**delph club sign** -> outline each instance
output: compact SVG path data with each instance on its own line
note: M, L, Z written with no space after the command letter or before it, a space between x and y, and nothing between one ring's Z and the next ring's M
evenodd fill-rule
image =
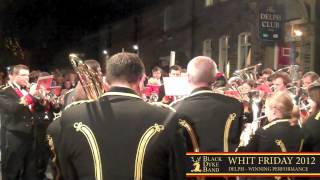
M283 23L284 18L282 14L281 8L276 6L268 5L269 6L264 6L260 7L259 16L259 35L262 40L271 41L276 41L281 40L282 37Z

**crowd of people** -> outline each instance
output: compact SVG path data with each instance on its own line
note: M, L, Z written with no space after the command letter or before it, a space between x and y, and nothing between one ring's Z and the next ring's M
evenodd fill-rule
M207 152L233 152L237 151L260 152L316 152L320 150L320 138L318 129L320 116L320 85L319 76L314 72L303 73L291 67L277 70L268 69L258 70L259 66L238 71L234 77L227 78L223 73L218 71L216 63L209 57L199 56L190 60L186 69L176 65L170 67L168 75L164 75L163 70L157 66L153 68L149 77L145 76L145 68L141 59L135 54L123 52L113 55L106 63L106 67L102 67L96 60L86 60L73 71L55 71L50 73L31 70L26 65L14 65L7 69L7 73L0 73L1 88L0 93L1 149L1 175L3 180L52 179L94 179L98 180L107 179L154 179L173 180L186 179L186 166L185 155L186 151ZM191 92L186 97L166 95L163 83L163 76L187 78ZM51 86L60 86L62 90L57 93L43 87L37 87L38 78L54 75ZM52 177L47 176L50 170ZM105 68L105 73L100 72Z

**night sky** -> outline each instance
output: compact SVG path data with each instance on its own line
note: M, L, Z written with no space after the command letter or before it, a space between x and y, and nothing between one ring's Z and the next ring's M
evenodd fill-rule
M122 19L133 14L139 14L146 7L155 4L156 0L21 0L17 1L11 0L0 0L0 27L1 31L0 38L0 59L2 67L14 63L22 63L29 64L33 67L38 68L50 68L50 66L59 64L59 62L53 62L55 56L64 56L67 51L77 48L79 41L85 37L97 33L99 29L107 25ZM91 54L94 58L99 56L96 54ZM19 55L19 52L23 52L23 56Z

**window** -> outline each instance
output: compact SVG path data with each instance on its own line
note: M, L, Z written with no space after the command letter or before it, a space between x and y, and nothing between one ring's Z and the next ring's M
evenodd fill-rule
M238 37L238 58L237 67L238 69L242 69L242 68L251 64L250 52L251 50L251 34L247 32L242 32L244 33L240 33Z
M205 7L209 7L214 5L214 1L216 0L205 0Z
M166 32L170 29L170 22L171 8L172 10L171 6L169 6L164 9L163 24L163 31Z
M219 70L225 72L226 72L226 68L228 61L228 56L229 40L229 36L223 36L219 38Z
M212 52L213 48L212 39L205 39L203 42L203 54L204 56L208 56L208 57L212 58Z

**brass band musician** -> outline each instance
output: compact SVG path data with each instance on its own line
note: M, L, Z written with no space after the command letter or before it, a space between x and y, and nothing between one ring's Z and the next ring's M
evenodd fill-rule
M319 152L320 150L320 138L319 131L320 125L319 121L320 117L320 83L318 82L314 82L316 83L311 84L308 89L309 93L309 98L308 100L311 107L310 112L311 110L311 113L305 124L303 128L304 132L305 140L303 151L312 152Z
M181 115L187 119L193 127L199 141L200 151L234 151L239 141L242 125L242 116L243 108L240 102L233 98L213 92L210 85L214 82L214 80L217 70L215 62L210 58L202 56L197 56L188 63L187 70L188 81L192 91L189 96L173 104L173 107L176 109L177 113Z
M275 152L279 151L286 152L297 152L301 151L302 144L303 140L301 132L301 128L298 126L296 118L292 118L292 113L294 110L294 106L291 97L285 92L277 92L267 98L265 108L265 112L269 123L261 128L257 130L249 142L250 143L246 146L239 149L243 151L256 152ZM242 144L239 145L242 146Z
M33 128L35 119L34 114L34 110L38 104L36 99L26 89L29 85L29 68L24 65L14 65L10 75L10 81L7 86L1 89L0 94L1 128L1 161L2 179L7 180L25 179L23 180L31 179L35 180L40 179L37 173L35 152L33 146Z
M61 129L59 149L57 150L63 178L68 180L77 179L99 180L108 179L124 180L131 179L139 180L146 179L150 180L154 179L173 180L185 179L185 169L184 160L185 148L182 137L178 132L177 120L175 114L168 110L162 109L144 102L140 95L143 88L144 76L144 66L140 58L135 54L123 52L116 54L109 59L106 64L107 80L110 85L110 90L96 100L91 100L76 102L66 107L61 116Z

